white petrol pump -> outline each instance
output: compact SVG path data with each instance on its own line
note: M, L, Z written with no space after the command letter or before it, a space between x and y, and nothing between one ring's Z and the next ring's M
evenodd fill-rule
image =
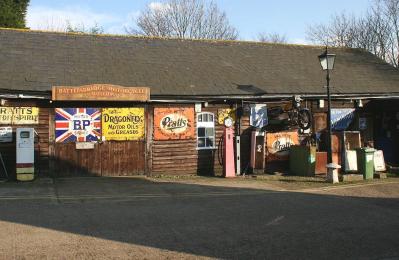
M33 128L17 128L16 131L16 170L17 180L22 181L30 181L34 179L34 143L35 137Z

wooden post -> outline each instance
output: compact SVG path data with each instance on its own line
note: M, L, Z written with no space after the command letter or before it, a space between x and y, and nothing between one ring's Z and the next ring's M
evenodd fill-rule
M152 160L153 152L152 154L153 140L153 106L146 103L145 108L145 124L146 129L145 134L145 174L148 176L152 175Z
M57 177L55 175L56 170L55 167L55 130L54 126L55 122L54 117L54 109L50 108L47 109L49 109L48 114L49 112L49 126L48 124L49 130L49 139L48 150L49 148L48 154L49 158L48 163L49 163L48 167L49 171L49 175L53 177L53 178Z

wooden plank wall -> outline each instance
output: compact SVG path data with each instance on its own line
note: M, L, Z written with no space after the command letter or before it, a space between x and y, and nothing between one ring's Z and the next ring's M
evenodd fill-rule
M107 141L95 143L94 149L84 150L76 150L76 142L70 143L56 143L54 135L54 107L50 111L50 129L50 150L52 154L50 163L54 172L58 177L71 176L122 176L141 175L146 173L146 139L135 141ZM106 106L102 103L86 103L83 107L96 107L100 108L113 107L143 107L141 106L133 106L127 103L120 103L110 104ZM82 104L68 102L64 104L58 104L57 107L77 107ZM147 113L147 108L145 108L145 116ZM146 129L148 123L146 122Z
M54 144L53 110L46 101L9 101L5 106L40 106L39 125L33 126L39 135L36 151L40 162L37 166L37 171L44 175L49 174L49 151L53 158L69 158L65 160L50 160L50 164L56 165L55 169L62 169L69 176L78 174L76 169L80 168L84 172L96 175L110 175L115 175L147 174L182 174L219 175L223 172L220 162L219 142L222 138L224 126L218 124L217 119L218 109L231 107L227 104L211 104L202 108L202 112L210 112L215 115L216 149L208 150L197 150L197 138L186 140L171 140L165 141L153 140L153 107L174 107L178 106L189 107L194 107L194 104L170 104L146 105L146 141L128 143L110 142L95 145L100 147L94 151L76 151L75 144ZM249 124L249 115L244 115L241 119L241 166L244 171L248 166L250 158L250 139L252 129ZM15 135L14 142L9 144L0 144L0 151L3 155L9 172L15 177ZM311 108L313 113L325 113L327 108L319 109L316 101L308 102L307 106ZM334 108L354 107L353 103L340 101L333 104ZM127 104L118 104L114 106L124 107L129 105ZM98 162L109 162L99 166ZM194 123L195 131L196 133L196 123ZM17 126L13 126L14 132Z
M212 150L198 150L198 174L203 175L223 175L223 168L221 164L223 163L223 146L222 140L223 142L224 125L218 123L218 109L230 108L230 106L226 104L211 104L206 107L202 109L202 112L209 112L214 114L215 118L215 143L216 149Z
M70 176L127 176L144 174L145 164L145 159L144 155L145 143L144 141L108 141L100 143L96 143L94 149L84 150L76 150L76 143L61 143L55 144L55 171L57 177Z
M241 119L241 143L240 147L241 155L241 166L242 172L248 173L250 158L251 138L251 133L253 129L250 125L250 119L249 115L244 114Z
M39 125L12 125L13 131L13 143L0 143L0 152L2 155L5 162L6 168L9 174L14 181L16 178L15 168L16 162L16 135L15 137L16 128L23 127L33 127L38 134L35 139L35 174L44 176L49 174L49 166L48 162L49 156L49 103L45 101L27 100L7 100L5 106L12 107L39 107ZM1 126L11 126L9 125L0 125Z
M152 170L151 174L157 175L160 174L193 174L197 173L197 160L196 139L180 140L154 140L154 132L152 126L152 132L148 133L151 138L152 142L151 152L152 164L151 168ZM182 105L176 104L172 104L170 105L159 105L149 106L149 111L148 116L152 118L151 122L153 122L154 110L155 107L189 107L194 108L193 104Z
M86 150L76 150L76 143L57 143L53 146L55 147L54 162L54 177L77 176L101 176L101 164L102 164L100 147L98 143L96 144L94 149Z
M221 138L222 138L224 126L217 123L217 113L219 108L227 108L230 106L224 104L218 105L210 105L207 107L203 107L201 112L210 112L214 114L215 118L215 135L216 149L202 150L197 150L197 142L196 138L185 140L153 140L151 152L152 170L152 174L179 174L220 175L222 172L222 167L219 162L219 150L218 145ZM162 107L194 107L194 104L180 105L172 104L174 105L158 105L152 106L152 111L155 106ZM196 132L196 114L194 126ZM153 112L148 115L153 117ZM153 131L150 135L153 136Z

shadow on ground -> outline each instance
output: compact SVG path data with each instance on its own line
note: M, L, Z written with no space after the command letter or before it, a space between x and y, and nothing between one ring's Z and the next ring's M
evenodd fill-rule
M27 199L4 200L0 198L0 221L15 223L115 241L201 256L229 259L268 258L300 259L387 258L399 256L399 199L363 198L284 192L239 188L218 187L192 184L154 182L144 178L68 178L56 180L55 184L51 184L53 191L48 199Z

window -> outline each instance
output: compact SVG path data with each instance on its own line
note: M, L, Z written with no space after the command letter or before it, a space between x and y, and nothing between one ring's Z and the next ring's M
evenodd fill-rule
M215 148L215 129L214 116L212 113L204 112L205 113L201 113L197 114L197 145L198 149L211 149Z

